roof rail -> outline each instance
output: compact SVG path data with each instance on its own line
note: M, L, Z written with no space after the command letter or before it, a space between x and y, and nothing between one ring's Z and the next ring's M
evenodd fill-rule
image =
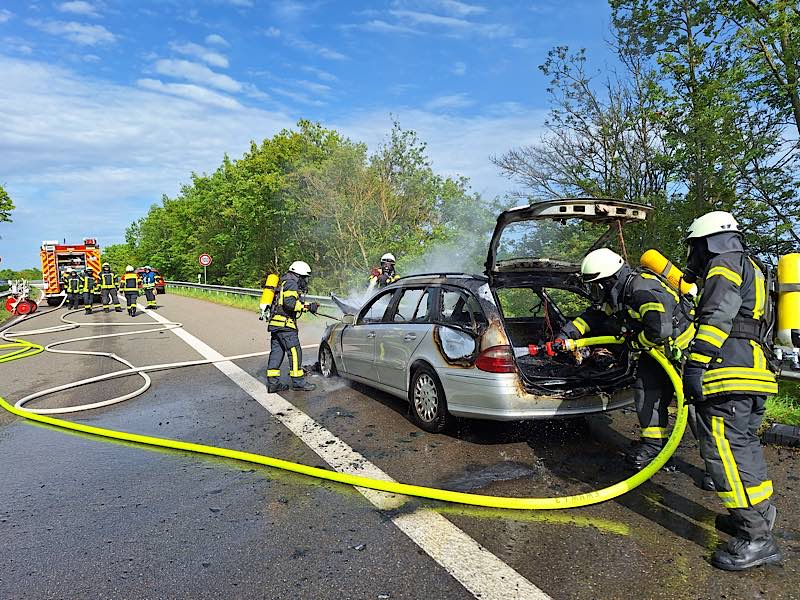
M427 277L469 277L484 280L488 280L488 278L484 275L462 272L433 272L429 273L420 273L403 276L397 279L395 282L397 281L414 278Z

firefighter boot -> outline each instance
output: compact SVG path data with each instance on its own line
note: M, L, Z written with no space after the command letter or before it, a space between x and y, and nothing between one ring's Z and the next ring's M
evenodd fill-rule
M316 389L316 385L303 381L292 384L292 390L299 391L312 391Z
M90 307L86 307L85 310L85 314L92 314L92 308Z
M281 382L276 378L268 378L268 384L267 389L269 393L275 393L288 390L289 386Z
M636 444L627 456L627 461L637 470L641 470L655 458L662 449L662 440L645 438Z
M718 514L715 519L715 526L717 530L732 536L736 536L738 532L737 522L733 515L729 514ZM767 508L762 511L757 509L759 513L763 516L767 523L770 531L774 529L777 516L777 510L774 505L770 504Z
M106 307L104 307L103 310L104 313L108 313L110 312L110 308Z
M727 546L716 551L711 558L711 564L720 569L730 571L740 571L761 565L781 563L782 558L781 553L773 536L770 534L765 537L754 540L739 538L733 538Z
M121 306L115 305L115 309L114 307L115 312L123 312L123 308L122 310Z
M710 474L706 470L703 475L700 486L702 490L709 491L715 491L716 487L713 479Z

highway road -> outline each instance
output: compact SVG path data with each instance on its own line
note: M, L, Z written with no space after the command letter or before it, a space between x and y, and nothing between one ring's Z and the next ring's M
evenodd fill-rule
M696 487L702 473L695 443L688 432L675 458L675 471L660 471L651 482L612 502L569 511L535 512L482 509L364 491L251 464L101 439L32 424L2 411L0 418L0 598L229 598L402 599L425 598L800 598L800 452L788 448L767 447L779 515L776 533L785 557L783 565L737 574L717 571L707 559L724 537L713 529L714 516L722 510L716 496ZM637 433L635 415L628 410L582 419L507 424L461 420L448 434L427 434L409 422L404 402L364 386L312 376L316 391L267 394L264 356L216 366L208 365L152 373L153 385L144 395L117 405L64 417L71 420L116 429L246 450L322 467L354 465L405 482L487 494L518 496L565 495L589 490L630 476L621 454ZM256 315L241 310L167 294L155 318L145 313L135 318L145 328L157 326L156 318L182 322L184 333L165 331L73 344L69 348L115 352L138 365L197 359L217 352L226 356L267 349L267 333ZM30 392L121 368L109 358L47 354L0 365L0 395L13 402ZM69 406L109 398L140 387L139 377L129 377L95 384L37 400L35 407ZM325 320L304 316L300 334L304 346L318 343ZM59 324L59 314L43 308L42 315L11 329L30 329ZM30 337L39 344L98 333L83 329ZM127 314L76 314L76 321L128 322ZM305 350L305 363L316 361L316 348Z

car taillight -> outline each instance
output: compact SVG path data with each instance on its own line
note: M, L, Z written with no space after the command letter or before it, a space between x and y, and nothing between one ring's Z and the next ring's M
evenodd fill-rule
M480 353L475 364L477 368L483 371L495 373L512 373L516 371L512 347L507 345L497 345L489 348Z

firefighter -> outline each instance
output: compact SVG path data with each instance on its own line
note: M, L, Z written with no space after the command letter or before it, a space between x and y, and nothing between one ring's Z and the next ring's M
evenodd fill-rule
M737 221L729 212L713 211L693 220L686 238L689 252L685 277L688 282L702 281L696 319L697 331L689 347L688 360L683 371L683 384L687 402L695 404L702 454L720 499L730 514L716 517L716 528L733 536L727 546L717 550L710 560L715 567L726 570L743 570L760 565L780 563L781 555L772 532L778 513L770 501L773 491L757 432L763 418L767 396L777 392L776 378L768 366L764 349L771 309L765 278L767 271L756 259L748 255Z
M125 274L121 277L119 286L120 291L124 293L127 305L127 311L131 317L135 317L137 308L137 299L139 295L139 277L135 272L133 265L127 265L125 269Z
M577 339L588 334L623 335L629 348L636 351L658 347L674 358L678 358L682 350L686 348L694 332L691 321L693 314L692 301L680 297L677 291L649 270L643 268L633 269L618 254L607 248L591 251L583 260L580 268L582 280L590 285L592 299L596 304L563 327L558 337ZM639 358L634 390L634 400L641 429L639 440L628 454L627 459L637 471L643 469L661 450L668 437L668 408L673 396L674 388L669 378L657 362L648 353L642 353Z
M144 272L141 274L142 286L147 302L146 309L157 309L155 291L155 275L150 266L144 266Z
M99 292L99 283L98 279L94 274L93 269L87 267L84 272L81 287L81 291L83 295L83 299L85 314L91 314L92 311L94 295Z
M393 254L389 253L385 253L380 260L381 264L380 269L375 269L372 271L369 283L369 289L370 291L376 287L381 288L386 286L398 280L399 276L395 269L396 260Z
M289 356L290 368L289 374L292 380L292 390L312 391L316 386L305 381L304 372L302 368L302 352L299 339L296 321L306 310L315 315L320 305L316 302L305 305L302 297L308 290L308 278L311 272L310 266L302 261L296 261L291 264L287 273L280 279L273 303L274 309L268 324L268 330L271 335L271 348L267 366L268 392L277 392L289 389L289 386L280 382L280 368L284 355Z
M66 302L65 304L69 310L74 310L78 309L81 297L82 280L77 271L69 267L66 272L67 276L65 291L66 289Z
M116 278L110 267L110 264L106 262L102 266L99 279L100 285L101 299L103 306L103 311L109 313L112 300L114 304L114 310L117 312L122 312L122 310L118 295L117 288Z

